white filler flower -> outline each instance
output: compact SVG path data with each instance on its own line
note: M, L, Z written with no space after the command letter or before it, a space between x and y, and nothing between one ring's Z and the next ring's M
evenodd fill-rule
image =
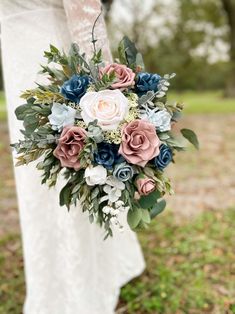
M82 110L81 115L83 119L86 124L95 120L97 120L100 127L104 130L112 130L117 128L119 124L123 121L125 117L128 113L128 109L129 103L128 99L123 95L121 91L117 90L105 90L97 92L87 92L81 99L79 104Z
M98 166L92 167L93 166L86 168L84 176L86 181L87 185L91 186L98 185L102 185L106 183L107 175L107 171L103 166L99 165Z

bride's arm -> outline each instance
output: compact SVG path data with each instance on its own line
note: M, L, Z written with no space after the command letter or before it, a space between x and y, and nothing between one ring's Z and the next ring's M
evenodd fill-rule
M63 0L65 12L67 17L68 25L71 36L72 41L77 43L80 47L81 51L85 52L90 57L93 51L93 47L91 42L92 38L91 33L94 22L100 13L101 11L101 5L100 0ZM103 16L100 16L95 29L95 38L99 40L96 42L97 48L102 48L105 61L110 61L112 59L107 36L106 28Z

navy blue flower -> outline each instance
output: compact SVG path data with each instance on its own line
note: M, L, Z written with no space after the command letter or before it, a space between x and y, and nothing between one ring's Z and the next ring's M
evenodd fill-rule
M114 165L115 164L120 163L125 160L124 159L118 152L118 150L119 146L117 145L105 143L101 143L103 144L98 144L98 149L94 154L94 160L97 164L102 165L106 168L111 170Z
M158 156L154 158L154 163L156 167L160 170L162 170L172 161L173 157L172 151L171 148L164 144L163 143L160 147L160 152Z
M67 99L74 102L79 103L79 102L81 98L86 92L88 86L91 82L91 78L87 75L79 76L81 75L73 75L68 81L64 82L64 83L61 88L61 94Z
M158 91L158 85L161 78L162 77L157 74L154 74L142 72L138 74L136 85L137 94L140 96L141 96L151 90L155 92Z

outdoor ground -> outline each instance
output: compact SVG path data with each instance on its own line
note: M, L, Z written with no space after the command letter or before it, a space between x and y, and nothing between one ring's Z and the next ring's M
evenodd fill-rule
M190 148L187 153L179 154L177 158L177 164L169 166L168 173L171 178L176 194L168 198L168 208L163 214L159 216L148 230L141 232L140 239L145 255L147 266L145 273L139 278L133 281L122 289L117 313L136 314L199 314L203 313L218 314L229 314L235 313L235 139L235 100L224 100L219 92L198 93L189 92L180 94L172 94L170 98L185 100L187 113L180 127L190 126L198 133L201 149L197 152ZM23 265L15 191L11 161L3 93L0 97L0 259L0 314L20 314L24 297Z

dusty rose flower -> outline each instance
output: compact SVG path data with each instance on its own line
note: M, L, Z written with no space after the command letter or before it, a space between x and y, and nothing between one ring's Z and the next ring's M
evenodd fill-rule
M119 149L119 153L130 163L145 167L148 161L159 155L159 151L160 141L156 133L154 125L144 120L135 120L123 126L122 133L122 142Z
M135 82L134 80L135 78L135 73L129 68L125 65L114 63L106 66L100 70L101 74L101 75L106 74L110 74L113 72L115 73L117 80L118 81L114 83L110 86L114 89L120 89L122 90L128 87L133 86L134 86Z
M86 131L80 127L74 126L70 127L65 127L62 132L58 142L58 144L56 148L53 153L55 157L59 159L62 167L66 167L73 168L76 170L80 170L80 162L78 159L79 154L83 148L85 143L86 133Z
M142 177L144 178L139 177L141 178L137 178L136 183L139 195L147 195L154 191L156 188L156 186L154 180L147 177Z

